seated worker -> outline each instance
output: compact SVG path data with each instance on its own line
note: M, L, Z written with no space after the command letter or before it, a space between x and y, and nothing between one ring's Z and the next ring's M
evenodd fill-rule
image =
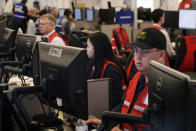
M39 27L40 17L41 16L45 14L47 14L47 10L45 9L41 9L43 10L40 10L38 14L39 16L36 20L35 22L36 32L37 35L40 35Z
M135 65L138 71L134 77L130 82L125 96L124 97L124 101L119 105L114 108L113 111L117 111L122 113L135 115L139 115L139 116L143 114L143 110L147 108L149 104L144 101L149 98L148 97L148 74L151 60L154 60L160 63L165 64L165 61L166 39L163 33L160 31L154 28L147 28L143 30L138 34L138 35L135 42L131 44L133 48L135 60ZM119 131L121 130L132 131L133 129L130 125L126 124L124 124L120 126L120 128L115 127L112 131ZM149 125L136 124L135 125L138 130L139 131L143 130L147 130L148 126ZM102 120L96 119L89 119L86 123L100 124Z
M110 78L112 83L111 82L112 92L112 107L114 107L121 102L121 98L123 94L123 89L122 84L124 87L125 83L124 78L126 78L126 76L121 66L120 66L113 53L112 50L111 44L109 39L104 33L98 32L97 33L91 34L87 40L87 49L86 47L88 57L91 63L92 63L90 67L89 65L89 78L97 79L100 78Z
M13 26L12 28L15 30L19 30L17 29L20 28L22 29L22 32L26 33L27 25L28 17L30 16L36 18L39 16L34 14L30 11L28 11L28 9L26 5L27 1L28 0L23 0L20 2L15 4L12 10L13 19L13 23L12 27Z
M40 16L40 21L39 26L40 34L41 32L44 36L48 37L49 41L49 43L56 44L54 45L64 46L68 45L67 41L61 36L56 32L55 31L56 19L53 15L49 14L45 14L45 15Z
M164 11L161 9L155 9L152 13L151 17L152 17L153 22L153 26L151 27L158 29L165 35L166 39L166 45L167 43L166 49L168 56L171 57L175 55L175 51L173 50L169 35L168 34L166 30L161 26L164 22Z
M71 34L71 33L74 29L75 28L75 24L77 21L74 17L73 19L73 14L70 9L65 9L64 13L64 17L62 21L62 30L65 35L67 35Z

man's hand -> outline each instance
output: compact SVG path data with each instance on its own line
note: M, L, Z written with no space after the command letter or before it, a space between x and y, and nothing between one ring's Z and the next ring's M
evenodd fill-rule
M86 124L95 124L99 126L101 124L101 120L99 119L95 119L97 118L93 119L90 119L86 121L85 120Z

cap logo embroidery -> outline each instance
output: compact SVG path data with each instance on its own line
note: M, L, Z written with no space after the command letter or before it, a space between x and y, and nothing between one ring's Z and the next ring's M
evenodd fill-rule
M142 31L144 32L140 32L137 37L137 38L142 39L146 39L146 32Z

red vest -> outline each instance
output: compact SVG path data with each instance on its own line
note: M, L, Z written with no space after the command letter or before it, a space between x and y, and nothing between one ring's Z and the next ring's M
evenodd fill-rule
M121 113L127 114L132 103L135 93L137 86L138 81L141 75L139 72L138 72L131 81L128 88L126 95L126 97L122 106ZM139 115L139 116L143 115L143 111L149 106L145 104L145 100L148 99L148 86L146 86L141 93L139 97L134 104L132 109L130 113L132 115ZM142 124L135 124L136 128L137 126L138 131L141 131L143 128L147 128L149 126ZM130 131L128 130L132 131L133 130L131 126L130 125L125 123L124 125L123 123L123 130Z
M110 61L105 61L104 64L103 69L101 74L101 78L104 78L104 73L108 65L111 64L115 66L115 67L121 71L122 70L118 67L120 66L117 66L114 62ZM124 92L126 92L126 84L123 78L122 79L122 87Z
M134 57L133 57L126 70L127 78L128 82L129 81L130 75L134 62Z
M49 42L50 44L55 37L60 37L64 42L67 47L68 45L68 43L65 38L64 38L56 32L52 33L49 37Z
M191 0L186 0L184 4L183 2L184 1L180 2L179 7L179 9L190 9L191 8L190 4L191 6Z
M168 65L169 67L170 65L169 59L167 53L166 55L166 59L165 57L166 62ZM150 27L155 28L159 30L162 28L159 26L153 25ZM166 44L166 46L167 46L167 45Z
M194 71L194 67L196 63L194 56L194 52L196 51L196 36L184 36L185 39L186 53L183 61L179 68L177 70L184 72L192 72Z
M125 54L118 52L118 51L122 49L126 49L130 50L131 49L130 47L126 47L126 45L130 43L129 40L129 38L126 31L123 27L117 27L113 30L112 37L112 49L114 54L122 56Z

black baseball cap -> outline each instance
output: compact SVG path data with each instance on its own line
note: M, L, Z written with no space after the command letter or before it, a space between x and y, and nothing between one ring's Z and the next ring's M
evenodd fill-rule
M137 35L136 41L133 43L129 44L129 46L135 46L143 49L147 49L156 48L162 50L166 50L166 39L164 34L159 30L155 28L147 28L143 30Z

